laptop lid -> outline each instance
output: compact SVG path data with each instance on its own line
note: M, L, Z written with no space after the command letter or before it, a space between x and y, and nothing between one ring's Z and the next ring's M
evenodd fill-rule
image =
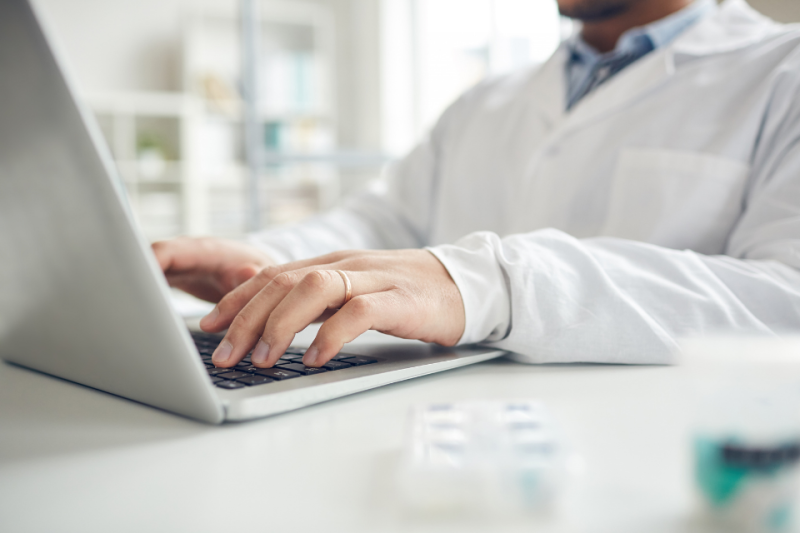
M223 420L223 410L185 328L168 304L168 288L147 243L135 229L109 155L92 117L79 105L29 3L25 0L0 1L0 357L15 363L183 415L213 423Z

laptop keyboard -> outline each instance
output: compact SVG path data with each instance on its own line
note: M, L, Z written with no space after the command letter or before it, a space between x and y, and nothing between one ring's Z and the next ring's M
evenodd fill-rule
M192 337L214 385L222 389L233 390L262 385L318 374L377 363L376 359L349 354L341 353L336 356L321 368L311 368L302 364L302 358L306 349L290 347L273 368L265 369L255 367L251 364L250 353L233 368L216 368L211 361L213 353L221 339L217 336L192 331Z

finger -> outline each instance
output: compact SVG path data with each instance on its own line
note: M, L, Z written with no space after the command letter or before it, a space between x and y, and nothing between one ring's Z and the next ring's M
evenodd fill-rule
M364 254L363 251L350 250L348 251L339 251L316 257L283 264L278 267L283 271L305 269L312 267L317 267L330 266L355 256Z
M220 301L226 293L218 284L207 278L207 276L185 275L180 275L172 277L168 280L170 286L179 289L205 301L216 303Z
M231 280L234 286L230 288L232 290L242 284L256 276L262 269L258 266L253 264L249 264L243 266L236 271L234 273L232 280Z
M403 303L394 291L385 291L355 297L322 325L314 341L307 351L303 359L304 365L312 367L319 367L330 361L335 355L339 353L345 344L352 341L368 330L389 331L395 328L398 321L403 319L403 306L407 307L408 303Z
M169 270L171 263L172 265L173 256L172 243L175 241L159 241L152 244L151 248L161 269L165 272Z
M208 245L203 240L185 238L179 237L180 238L157 242L152 245L152 249L160 266L165 273L182 272L195 269L200 264L199 261L202 257L205 263L209 263L209 258L214 256L208 253Z
M228 275L220 277L201 272L191 272L169 273L166 277L170 286L184 291L196 297L210 302L217 303L229 292L256 275L262 269L255 265L250 264L239 267Z
M281 264L283 265L273 265L271 272L275 275L280 273L298 270L310 271L315 270L336 270L337 266L341 269L348 259L364 255L364 251L338 251L332 253L317 257ZM353 266L349 264L346 266Z
M227 294L254 277L263 269L263 267L252 263L248 263L225 271L219 276L220 280L218 284L221 288L223 295ZM211 279L216 278L212 275Z
M328 310L340 307L344 302L346 292L344 281L338 272L329 270L314 270L305 275L302 280L276 307L269 317L262 335L263 344L270 348L267 354L259 353L257 358L254 351L253 364L274 365L291 343L295 335L317 319ZM353 285L357 286L360 293L369 293L381 291L384 284L379 277L372 273L352 273L346 273L351 279ZM260 357L266 354L266 360Z
M207 332L219 332L229 327L236 316L254 296L280 274L297 271L302 274L332 266L324 261L346 258L357 252L337 252L318 258L281 265L275 265L262 269L249 279L240 284L229 292L209 314L201 320L200 325L201 329Z
M299 283L300 275L297 271L279 274L265 287L254 296L238 313L233 320L228 331L212 356L212 362L219 367L231 367L240 361L255 347L252 360L254 364L258 362L263 363L269 350L268 346L256 346L270 314L275 308Z
M224 296L210 313L201 320L199 325L203 331L214 333L222 331L231 325L234 319L249 302L280 273L280 266L270 266L261 270L229 292Z

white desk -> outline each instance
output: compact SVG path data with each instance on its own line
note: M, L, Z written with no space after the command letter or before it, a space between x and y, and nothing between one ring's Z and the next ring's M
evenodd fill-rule
M279 532L486 531L592 531L652 533L687 530L692 507L688 404L684 369L675 367L566 366L534 367L499 361L417 379L264 420L220 427L206 426L115 397L0 363L0 530L4 532L206 532L261 531ZM527 521L484 524L447 521L428 522L410 517L395 502L393 474L403 444L409 407L417 402L534 397L543 400L566 428L587 466L565 508L536 529Z

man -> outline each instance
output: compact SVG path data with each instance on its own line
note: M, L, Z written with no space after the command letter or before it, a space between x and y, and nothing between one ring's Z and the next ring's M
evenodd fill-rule
M486 82L463 96L445 113L428 138L391 170L388 188L353 199L342 209L295 227L256 235L250 245L211 239L179 239L154 245L157 256L171 284L219 304L201 324L208 331L229 330L213 358L218 366L231 367L252 349L254 365L272 366L292 341L294 334L319 317L328 317L303 361L312 367L326 363L344 344L369 329L446 345L481 342L516 352L521 362L668 363L680 336L727 330L766 334L800 326L800 170L800 31L765 19L740 0L696 0L559 0L560 11L583 22L581 34L564 44L542 68Z

